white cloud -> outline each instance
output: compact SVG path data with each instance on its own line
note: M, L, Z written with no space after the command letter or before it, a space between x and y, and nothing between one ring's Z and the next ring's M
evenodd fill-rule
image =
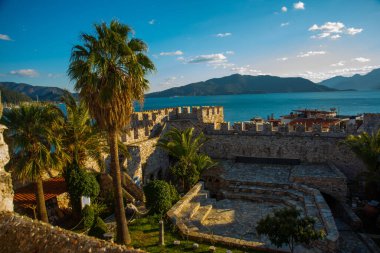
M286 6L283 6L281 9L282 12L287 12L287 10L288 10Z
M283 27L287 26L291 23L287 22L284 22L286 23L281 23L280 26Z
M149 23L147 24L154 25L156 21L157 20L153 19L147 22Z
M278 58L275 60L280 61L286 61L289 59L286 57L281 57L283 58Z
M11 41L12 40L8 35L4 34L0 34L0 40Z
M236 53L233 51L226 51L225 54L228 55L233 55Z
M192 58L187 62L189 63L216 63L227 62L227 58L224 54L220 53L216 54L214 54L202 55L196 56Z
M299 58L302 58L307 57L319 55L324 55L327 53L324 51L309 51L305 53L302 53L302 52L296 56Z
M259 75L263 75L263 74L261 70L257 70L253 68L249 65L245 65L247 66L237 67L235 67L231 68L231 71L234 72L241 74L248 74Z
M176 58L178 59L177 60L182 62L185 61L185 58L181 56Z
M362 32L364 30L361 28L354 28L352 27L347 29L347 34L351 35L355 35Z
M354 61L362 63L368 62L371 60L369 58L359 57L355 58L351 60Z
M336 40L342 37L340 36L342 35L336 34L329 37L333 40Z
M299 1L299 2L293 4L294 9L299 10L304 10L305 8L305 4L303 2Z
M15 75L23 77L37 77L39 74L36 70L32 69L22 69L18 70L13 70L9 72L11 75Z
M376 65L374 66L367 66L359 67L343 68L337 69L324 72L317 72L307 71L297 75L314 81L320 81L337 76L351 76L357 74L366 74L374 69L380 68L380 65Z
M46 75L50 78L54 78L52 79L58 78L64 75L60 74L48 73L48 75Z
M332 64L329 66L336 67L340 67L345 65L345 61L339 61L339 62Z
M160 56L176 56L183 55L183 52L180 50L176 50L178 51L166 52L162 52L161 51Z
M214 36L221 38L226 37L233 35L231 34L233 33L228 32L224 33L219 33Z
M364 30L360 28L346 28L346 26L341 22L327 22L319 27L316 23L308 29L309 31L314 32L319 32L318 34L311 36L311 38L316 39L331 38L329 39L335 40L341 38L343 33L344 34L350 35L352 36L362 32Z

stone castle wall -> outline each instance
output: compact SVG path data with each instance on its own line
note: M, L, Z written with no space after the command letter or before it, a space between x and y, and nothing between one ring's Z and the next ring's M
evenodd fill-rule
M4 170L4 166L8 163L9 159L9 156L8 147L3 138L3 131L7 128L5 127L6 126L0 125L0 211L8 211L12 212L14 208L13 203L13 194L12 179L10 173L9 173Z
M333 163L349 178L354 178L357 174L365 169L364 165L348 147L340 144L344 137L316 136L311 135L307 136L299 135L260 135L225 134L216 135L208 134L209 140L203 147L204 152L215 159L233 159L237 156L245 156L269 158L284 158L299 159L303 162L310 163Z
M118 245L91 237L66 230L51 225L9 212L0 212L0 252L5 253L11 253L15 252L20 253L28 253L32 252L47 253L55 252L56 253L64 253L71 252L86 253L90 252L95 253L127 253L142 252L144 251L129 249L125 246Z
M232 159L236 156L245 156L283 158L296 158L309 163L321 163L332 162L349 178L354 178L357 174L365 169L364 165L351 150L339 143L349 134L357 134L357 125L350 124L344 129L337 126L332 126L326 131L319 125L315 125L310 129L306 129L304 125L297 125L293 126L281 125L274 127L270 124L255 124L251 122L239 122L232 125L228 122L224 122L224 107L211 106L207 107L179 107L133 113L130 128L126 130L122 137L122 141L128 145L131 152L135 154L127 167L131 169L130 175L133 179L136 175L140 180L148 178L153 174L155 179L160 169L168 165L167 159L164 158L164 154L155 151L154 140L159 137L167 122L171 122L171 125L188 125L195 126L197 132L202 131L211 139L204 147L204 151L214 159ZM365 131L380 126L380 114L365 114L363 123ZM147 173L142 175L145 168Z

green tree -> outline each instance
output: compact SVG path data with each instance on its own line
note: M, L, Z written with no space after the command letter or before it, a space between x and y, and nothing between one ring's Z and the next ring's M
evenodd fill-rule
M173 127L165 134L164 138L159 141L157 145L167 151L169 155L176 159L174 166L172 166L170 170L172 174L180 180L182 189L185 191L189 190L192 185L197 182L202 171L216 165L215 162L207 155L199 153L200 149L205 143L207 139L202 132L197 136L194 135L194 128L188 128L182 131Z
M294 247L298 244L305 244L307 245L316 240L323 239L325 235L323 230L318 231L314 229L315 219L311 217L301 217L300 211L294 208L286 208L275 211L273 215L268 215L264 218L259 221L256 229L258 234L263 235L261 234L267 235L272 243L278 248L285 244L288 245L291 252L294 252Z
M96 35L82 34L83 45L77 45L73 47L68 72L70 78L75 81L75 88L79 93L80 98L89 109L90 114L95 120L99 127L108 133L108 139L110 147L111 165L115 197L115 215L117 223L117 242L127 244L131 242L124 210L119 159L118 139L120 130L127 126L130 120L133 109L133 104L136 100L142 103L144 99L144 92L148 90L150 84L144 76L149 72L155 69L153 64L150 59L146 56L147 48L146 44L141 40L130 37L132 30L129 26L121 24L117 21L111 21L108 27L106 23L95 25Z
M148 208L150 208L150 212L162 215L166 213L172 206L173 202L175 201L178 194L175 191L175 189L171 188L170 184L165 181L161 180L155 180L150 182L144 187L144 191L146 196L147 204Z
M353 152L363 161L368 170L358 175L360 176L364 176L366 181L367 190L372 191L370 186L372 185L374 189L374 192L370 194L370 197L374 197L378 194L378 190L380 179L380 128L377 132L370 134L364 132L358 135L348 135L342 143L350 147Z
M74 163L66 167L65 176L65 180L67 185L73 211L75 218L80 213L81 207L80 203L81 199L81 196L85 196L89 197L93 200L98 196L100 191L100 187L97 181L95 176L81 168Z
M48 223L48 218L45 204L43 188L43 182L42 178L44 173L50 173L51 169L60 170L64 166L68 159L68 155L63 152L62 141L62 134L63 116L61 111L56 107L52 105L47 105L36 104L32 105L21 105L20 107L5 111L2 121L9 129L5 132L10 141L11 153L10 169L22 180L29 180L35 183L36 187L35 193L37 202L37 208L40 220Z
M78 165L80 168L84 168L86 163L90 159L96 161L100 169L104 170L105 165L103 155L105 153L109 150L106 139L102 133L91 120L87 106L85 105L83 101L77 102L75 100L71 94L67 92L62 98L62 100L65 104L66 111L63 143L66 153L68 153L71 158L69 163Z

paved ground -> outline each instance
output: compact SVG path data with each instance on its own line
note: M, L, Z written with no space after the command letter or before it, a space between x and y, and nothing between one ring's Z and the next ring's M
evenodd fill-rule
M290 165L281 165L259 164L237 163L233 162L235 161L225 160L217 161L224 170L222 177L229 180L257 182L280 183L287 183L291 182L292 177L310 177L323 178L327 177L334 178L338 178L342 175L335 174L337 173L326 164L312 164Z

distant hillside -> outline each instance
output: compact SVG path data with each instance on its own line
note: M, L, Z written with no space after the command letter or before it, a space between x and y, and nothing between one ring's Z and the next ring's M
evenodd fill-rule
M291 78L285 78L273 76L255 76L235 74L234 75L218 78L211 79L203 82L194 83L179 87L171 88L163 91L147 94L146 97L161 97L184 96L198 96L221 95L247 94L262 93L281 93L304 92L336 91L334 89L316 84L306 79L297 77L297 78L289 77Z
M361 75L357 74L351 77L349 77L337 76L323 81L319 84L332 88L339 89L348 89L365 90L369 90L380 89L380 69L375 69L365 75Z
M61 96L64 94L65 90L56 87L34 86L27 84L23 83L5 82L0 82L0 87L4 87L9 90L21 93L29 97L34 100L45 101L60 101Z
M1 102L6 103L19 104L17 103L23 102L27 102L32 101L32 99L26 95L22 93L16 91L10 90L4 87L0 86L1 98Z

